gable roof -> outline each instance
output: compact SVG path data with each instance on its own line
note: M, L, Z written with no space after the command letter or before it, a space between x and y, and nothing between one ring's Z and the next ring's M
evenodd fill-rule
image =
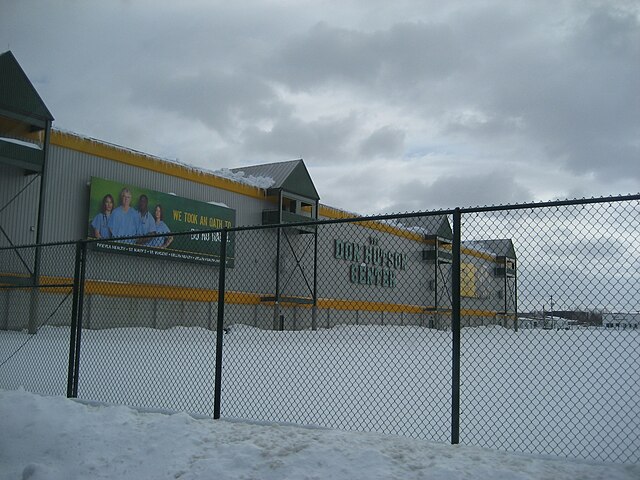
M439 215L437 216L429 216L422 219L424 223L424 227L427 233L425 234L428 236L436 236L448 240L453 240L453 235L452 231L451 226L446 215Z
M492 240L482 240L466 241L462 242L464 246L489 252L498 257L502 256L507 258L516 259L516 255L514 246L512 240L508 239L496 239Z
M302 159L243 167L231 169L233 173L243 172L247 175L271 178L275 183L268 189L268 193L280 190L299 195L314 200L319 200L319 196L306 167Z
M427 238L434 237L438 237L439 239L451 241L453 240L453 233L447 215L432 215L428 216L412 217L398 219L398 223L413 230L422 234Z
M53 117L25 73L22 69L11 51L0 54L0 113L6 116L13 117L39 127L44 128L47 121L53 121Z

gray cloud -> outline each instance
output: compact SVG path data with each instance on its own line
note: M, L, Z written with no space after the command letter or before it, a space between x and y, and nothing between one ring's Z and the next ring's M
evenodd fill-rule
M393 191L392 203L388 210L390 212L405 212L460 207L505 204L532 200L532 193L514 178L504 172L470 173L464 175L450 175L443 176L431 183L419 179L397 186Z
M575 14L577 18L554 18L538 7L531 20L526 16L529 12L497 7L481 11L473 10L445 23L400 23L387 29L367 33L319 24L305 34L291 39L280 52L274 63L280 73L275 77L293 89L313 90L327 85L358 89L358 94L374 97L386 95L390 103L399 103L417 115L426 114L441 124L443 130L477 146L479 151L491 152L495 143L529 143L540 164L560 162L576 173L593 172L607 180L631 176L640 178L638 135L640 131L640 104L637 86L640 82L640 29L638 14L597 6L591 12ZM451 111L478 111L481 117L475 124L451 122Z
M390 126L385 126L376 130L363 141L360 146L360 153L365 157L388 156L393 156L402 155L404 146L405 132L394 128Z
M603 176L604 181L631 175L640 180L640 167L637 162L640 152L636 139L640 133L640 96L637 86L640 82L640 24L637 16L609 10L596 9L583 21L567 31L564 41L538 41L537 46L528 44L513 52L518 58L504 58L497 71L483 72L483 78L494 78L495 88L479 99L491 118L519 118L518 127L529 143L543 148L540 160L544 162L560 162L576 174L590 171ZM486 132L473 132L480 135Z
M412 92L430 82L444 79L471 60L466 53L462 42L448 26L443 24L401 23L384 30L369 33L351 29L333 27L325 23L319 23L303 34L288 39L270 61L268 67L274 77L294 90L310 90L326 84L339 84L344 82L348 85L373 89L372 93L395 84L398 91L386 91L394 96L401 95L413 84Z
M54 115L56 125L144 151L216 168L304 157L323 199L336 206L368 213L509 202L568 195L640 191L640 60L640 7L633 1L510 2L503 0L476 2L401 1L368 3L342 2L331 7L255 1L240 5L203 2L153 2L153 9L143 2L41 2L28 0L7 3L0 18L0 46L10 46Z
M254 127L246 129L243 133L243 143L246 149L257 154L267 152L279 154L288 159L294 158L321 159L325 163L333 163L344 162L347 153L344 149L344 144L354 131L356 124L355 117L351 116L346 118L339 118L321 119L307 122L290 117L282 118L269 130L265 130Z
M260 78L256 78L243 72L228 73L214 70L205 70L186 75L182 74L174 74L161 78L153 79L147 78L148 82L141 82L135 86L130 95L130 100L142 106L149 106L165 111L172 111L185 118L199 121L221 133L231 133L245 122L253 123L290 114L290 108L278 100L272 88Z

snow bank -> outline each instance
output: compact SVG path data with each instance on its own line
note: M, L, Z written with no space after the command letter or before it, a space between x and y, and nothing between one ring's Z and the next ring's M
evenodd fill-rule
M194 418L186 414L142 413L126 407L85 405L62 397L42 397L22 391L0 391L0 479L65 480L73 478L110 479L198 479L209 478L232 479L330 479L335 480L418 479L449 480L453 478L505 480L554 479L591 479L628 480L640 478L640 465L620 465L561 460L504 453L472 447L454 446L400 437L273 425L261 425Z

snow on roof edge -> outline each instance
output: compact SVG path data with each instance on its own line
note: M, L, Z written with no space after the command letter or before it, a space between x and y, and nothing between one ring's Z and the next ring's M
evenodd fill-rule
M214 176L242 184L266 190L276 182L269 177L247 175L242 171L233 172L228 168L223 168L216 170L212 170L201 167L197 167L179 160L158 156L98 139L71 131L56 127L52 130L61 134L73 136L82 140L104 145L124 152L145 157L151 160L169 163L180 166L197 173Z

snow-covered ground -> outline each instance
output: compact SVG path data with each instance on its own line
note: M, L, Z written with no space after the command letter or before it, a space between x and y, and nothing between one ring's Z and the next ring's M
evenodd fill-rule
M342 326L327 330L275 332L236 325L224 336L222 417L313 425L345 430L365 430L442 442L450 440L451 364L451 332L416 327L370 326ZM640 391L640 332L592 330L553 331L531 330L516 332L499 327L463 328L462 343L460 443L510 451L626 463L640 463L640 412L636 409ZM81 399L148 408L185 411L212 416L215 360L215 333L201 328L178 327L165 330L131 328L83 331L78 395ZM46 326L34 337L22 332L0 332L0 388L25 390L50 395L66 395L69 328Z
M518 480L533 479L599 479L616 480L640 478L640 465L623 465L550 458L501 452L466 446L454 446L403 437L357 432L349 432L278 425L254 424L194 418L186 414L143 413L123 406L87 405L61 397L44 397L22 391L0 391L0 480L136 479L331 479L335 480L416 479Z

